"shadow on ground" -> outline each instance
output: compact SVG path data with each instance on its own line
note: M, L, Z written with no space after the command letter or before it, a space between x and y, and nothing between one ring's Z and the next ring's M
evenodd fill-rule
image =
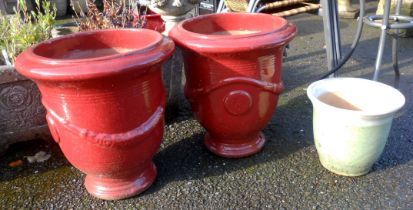
M280 98L280 103L285 102L277 108L276 112L271 121L263 131L266 137L267 142L263 150L259 153L248 158L234 159L228 159L215 156L206 149L203 144L203 138L205 131L199 128L197 133L184 139L180 139L168 145L155 156L154 160L158 168L158 177L157 181L146 193L150 194L159 190L165 185L171 182L178 181L185 181L203 179L208 177L221 175L241 170L247 170L261 164L281 159L311 144L311 140L312 132L307 125L311 125L311 107L305 96L301 95L286 102L286 98Z

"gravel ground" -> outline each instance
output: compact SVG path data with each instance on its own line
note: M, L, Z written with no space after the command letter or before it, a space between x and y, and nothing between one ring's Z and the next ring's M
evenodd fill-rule
M413 67L413 39L402 39L400 46L400 69L402 73L400 89L406 96L407 102L405 107L394 120L388 143L383 154L370 173L360 177L342 177L329 172L321 166L313 143L312 130L312 106L305 94L306 88L310 83L318 79L326 70L326 59L322 29L322 19L318 16L303 14L288 19L298 25L299 33L292 43L287 57L284 61L283 78L287 90L281 95L276 113L263 131L268 140L262 152L251 157L239 159L226 159L215 156L207 151L202 144L204 129L192 118L188 104L184 99L175 117L168 120L163 144L159 152L154 158L159 174L153 186L139 196L119 201L103 201L90 197L83 186L84 175L68 163L57 145L49 141L34 141L14 145L0 160L0 209L24 208L45 209L63 208L84 209L243 209L251 208L276 209L413 209L413 136L411 124L413 115L412 109ZM340 76L371 78L372 74L378 41L379 30L366 27L359 47L352 58L340 72ZM30 164L26 162L20 167L11 168L6 165L10 162L34 154L42 149L53 155L47 162ZM350 44L355 28L355 20L343 20L341 23L344 52ZM383 74L380 79L385 83L392 84L393 74L390 63L390 46L386 48Z

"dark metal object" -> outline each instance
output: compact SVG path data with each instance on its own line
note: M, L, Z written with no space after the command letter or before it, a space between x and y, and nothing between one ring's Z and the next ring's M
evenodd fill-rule
M199 6L199 13L200 15L207 14L215 13L217 10L219 5L218 4L220 3L219 0L201 0Z
M338 22L334 17L337 12L333 10L323 10L324 30L325 30L326 46L329 72L321 78L325 78L339 70L345 63L351 55L359 39L362 29L362 25L361 21L370 26L381 28L381 32L375 66L373 80L378 80L381 66L387 32L389 29L396 29L396 36L393 36L392 41L392 54L393 66L395 73L395 86L397 87L399 82L400 74L398 66L398 56L397 52L398 46L397 35L399 31L398 29L405 29L413 27L413 17L403 16L400 15L402 0L397 0L396 10L395 15L390 15L391 0L385 1L384 15L373 15L364 17L365 9L364 7L365 3L365 0L360 0L360 17L364 18L358 20L359 24L355 39L349 53L337 64L337 57L334 53L338 51L336 47L340 44L330 37L335 37L339 31L330 30L330 27L338 30ZM335 1L323 0L322 2L323 8L331 8ZM395 23L389 23L391 19ZM378 20L382 20L382 22L375 22ZM402 23L399 21L405 21Z
M413 26L413 17L398 15L400 14L395 14L397 15L389 15L389 21L391 20L397 22L395 23L390 24L386 27L389 29L404 29ZM381 28L383 24L384 23L378 22L375 21L383 19L383 15L370 15L372 16L365 17L365 23L370 26L375 27ZM406 23L401 23L398 21L406 21Z
M224 11L225 7L224 0L220 0L218 6L216 13L220 13Z
M397 0L396 4L396 8L395 15L390 15L391 1L387 0L385 2L383 15L375 15L364 17L364 21L367 25L380 28L381 32L379 44L378 51L376 59L374 75L372 80L378 80L380 73L383 55L387 33L388 30L392 29L396 29L396 35L392 37L392 57L393 67L395 74L395 86L398 86L400 75L398 64L398 37L399 29L404 29L413 28L413 17L405 16L400 15L400 12L402 4L402 0ZM374 22L377 20L382 20L381 24L380 22ZM394 21L394 23L390 23L390 19ZM399 21L405 21L402 23Z
M340 46L341 44L339 32L338 11L336 1L325 0L321 0L321 4L323 9L323 17L324 31L326 46L327 57L327 61L328 69L331 70L336 66L341 57L341 50Z
M349 51L340 61L336 60L333 60L334 56L329 56L329 52L333 52L333 44L326 41L332 36L332 34L330 30L329 32L329 28L324 28L324 31L326 43L326 47L328 63L328 69L329 71L323 76L320 78L322 79L326 78L331 75L338 71L347 61L350 58L357 46L362 33L363 25L363 19L359 18L358 21L357 29L355 35L355 37ZM329 25L324 22L328 22L332 22L331 17L332 17L330 13L324 10L323 11L323 16L324 26L330 26ZM364 17L365 11L365 0L360 0L360 12L359 17ZM329 4L332 2L328 1L328 0L323 3ZM333 64L337 62L336 66Z
M373 75L373 80L378 80L378 76L380 71L380 68L382 60L386 38L387 32L387 27L389 23L389 19L391 2L392 1L389 0L385 1L385 7L384 12L382 17L383 21L382 25L380 26L381 30L381 33L379 43L378 51L376 59L374 77ZM366 23L370 21L365 21Z
M395 87L398 87L399 85L400 77L400 73L398 65L398 41L397 37L393 36L392 39L392 56L393 68L395 72ZM400 0L398 0L396 7L395 15L399 15L401 11L402 1ZM400 31L399 29L396 29L396 33L397 35L401 32ZM398 23L398 20L396 20L396 23ZM413 18L412 19L413 21Z

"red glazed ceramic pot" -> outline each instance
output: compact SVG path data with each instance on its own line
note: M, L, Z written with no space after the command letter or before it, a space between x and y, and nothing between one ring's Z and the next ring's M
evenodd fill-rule
M18 56L15 64L18 71L36 82L42 94L42 102L47 111L47 119L52 135L69 161L76 167L86 173L85 184L87 191L98 198L111 200L126 198L140 193L152 184L156 176L156 168L152 161L153 156L159 148L163 134L165 98L165 91L162 83L161 72L161 65L172 53L174 49L174 43L157 32L145 29L115 29L72 34L43 42L30 48Z
M161 33L165 31L165 24L163 20L160 15L147 8L141 5L140 10L145 10L146 8L146 14L144 15L134 15L134 24L136 24L139 22L142 17L145 21L143 27L144 28L153 30L157 31Z
M182 22L172 29L169 35L183 50L186 77L185 94L191 103L195 116L207 130L204 142L208 149L219 156L234 158L243 157L259 152L265 142L265 136L260 132L270 119L276 107L278 96L283 90L283 84L281 80L282 58L284 47L296 35L296 27L282 18L264 14L232 13L222 13L196 17Z

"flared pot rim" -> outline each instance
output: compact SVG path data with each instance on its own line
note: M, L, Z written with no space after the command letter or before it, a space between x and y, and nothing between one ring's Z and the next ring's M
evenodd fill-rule
M307 95L313 105L313 107L319 109L332 110L345 115L350 116L358 116L364 118L374 119L383 118L387 117L392 116L404 106L405 102L405 98L403 94L398 90L393 87L383 83L367 79L362 78L344 77L339 77L337 78L329 78L321 80L316 81L310 84L307 89ZM341 108L336 106L332 105L320 100L317 96L317 89L324 85L328 85L328 83L338 83L336 82L346 83L349 85L356 85L356 83L366 83L368 86L381 88L394 94L394 105L391 107L387 107L384 109L379 111L377 110L372 111L366 110L357 110ZM383 99L384 104L388 100L392 99ZM331 91L326 91L323 93L330 92Z
M169 35L175 42L181 46L203 52L237 51L250 50L257 48L261 48L269 45L272 46L285 45L294 38L297 32L296 26L281 17L273 16L268 14L254 13L234 13L230 12L228 13L218 13L199 16L185 20L176 25L169 33ZM267 19L279 23L278 25L255 32L246 34L228 35L220 35L194 32L190 30L187 30L187 25L192 24L209 19L218 19L220 18L258 18ZM244 28L244 30L248 30L248 28Z
M190 19L184 21L179 27L186 31L193 36L202 39L214 39L212 40L221 39L236 39L252 37L259 36L270 33L276 32L282 30L288 23L288 21L283 18L280 17L257 13L235 13L231 12L229 13L221 13L211 14L200 16ZM281 24L269 30L256 32L254 33L243 34L231 35L222 35L206 34L193 32L189 30L185 29L185 25L191 24L193 22L198 21L203 19L214 18L223 18L236 17L238 16L250 16L251 18L256 17L262 16L263 17L271 17L273 20L282 22L281 23Z
M119 73L126 73L128 69L135 69L140 67L144 68L150 65L161 62L171 55L175 47L174 43L168 38L163 36L158 32L147 29L131 29L109 29L90 31L71 34L47 40L32 46L18 56L15 63L16 69L25 76L35 80L80 80L112 75ZM116 33L120 36L126 33L136 34L136 36L145 36L149 41L141 46L131 47L127 52L123 52L107 55L85 58L64 59L45 56L37 52L40 48L57 43L95 35L103 35L108 34L112 35ZM107 46L110 48L115 46Z

